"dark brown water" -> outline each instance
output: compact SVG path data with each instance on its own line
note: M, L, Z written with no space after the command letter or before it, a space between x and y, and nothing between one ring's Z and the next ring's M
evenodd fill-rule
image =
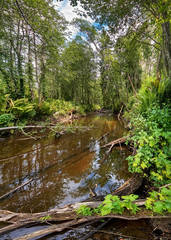
M117 119L111 116L92 116L78 120L78 124L82 126L92 126L88 129L74 133L69 133L59 139L49 136L38 141L31 140L22 140L22 136L11 136L5 139L1 138L0 147L0 195L4 194L36 176L37 178L21 190L15 193L11 196L0 202L1 209L7 209L13 211L32 212L45 211L55 207L82 200L89 197L89 188L94 186L97 182L97 194L105 194L109 193L122 184L130 176L127 171L127 163L125 159L129 152L125 149L122 153L119 147L113 150L103 163L101 163L107 149L101 149L100 146L110 141L122 137L124 129ZM107 132L111 132L108 136L101 140L97 140Z
M124 128L116 118L111 116L100 116L97 115L79 119L78 124L85 127L92 126L84 131L78 131L75 133L69 133L57 139L50 134L40 140L22 140L23 136L19 135L11 136L4 139L0 138L0 196L8 192L32 178L36 177L36 179L22 189L0 202L0 208L18 212L31 212L46 211L50 209L70 203L80 201L89 197L89 188L97 184L97 194L108 194L121 185L130 177L127 164L126 158L130 153L126 149L114 148L107 158L103 161L107 149L101 149L102 145L123 136ZM91 227L87 227L79 231L71 231L64 234L40 239L81 239ZM1 237L0 239L12 239L33 230L27 229L17 230L10 234ZM108 236L103 233L98 233L95 239L103 239ZM111 133L99 141L100 137L109 131ZM111 236L104 239L122 239ZM120 232L126 234L122 229ZM42 133L43 136L48 133Z

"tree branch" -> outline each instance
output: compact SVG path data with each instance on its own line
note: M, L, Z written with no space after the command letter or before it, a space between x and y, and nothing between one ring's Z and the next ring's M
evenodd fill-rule
M152 44L150 44L150 43L138 40L137 41L143 44L149 45L160 51L162 50Z
M15 0L15 2L17 6L17 7L19 10L21 16L22 16L25 21L30 27L34 33L41 41L41 42L45 43L44 42L39 36L29 22L25 16L23 12L21 7L20 6L18 2L18 0Z

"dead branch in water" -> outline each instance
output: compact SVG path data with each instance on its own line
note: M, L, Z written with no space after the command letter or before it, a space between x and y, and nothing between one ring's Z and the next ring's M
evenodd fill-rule
M85 234L87 235L83 237L82 240L86 240L92 236L93 234L97 232L109 223L112 219L113 218L110 218L108 219L97 227L98 228L94 229L87 234Z
M110 146L118 145L122 143L125 143L127 141L128 137L128 136L124 137L123 137L110 142L111 143L108 143L102 146L101 148L104 148Z
M38 126L31 125L29 126L16 126L6 127L0 128L0 131L13 130L29 129L32 128L40 128L38 129L42 128L46 128L48 126L40 126L36 125Z
M108 132L103 135L98 139L96 140L99 141L101 140L109 134L109 132Z
M131 178L126 181L123 185L115 190L114 191L112 194L113 195L123 196L132 194L133 193L139 189L142 184L143 180L142 176L140 174L136 174L135 172Z
M112 150L114 146L119 145L119 146L122 152L122 150L121 143L125 143L125 142L127 139L127 137L124 137L120 138L104 145L100 148L104 148L110 146L109 150L107 152L101 161L102 164L106 158Z
M0 197L0 200L2 200L10 195L11 195L18 190L30 183L35 179L30 179L30 180L17 187L9 192Z

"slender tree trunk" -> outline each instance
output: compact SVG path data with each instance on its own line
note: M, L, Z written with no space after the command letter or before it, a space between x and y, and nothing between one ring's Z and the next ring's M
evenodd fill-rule
M13 41L12 30L10 26L10 52L9 50L10 55L9 64L9 68L11 79L13 83L15 94L13 95L17 96L18 92L17 84L14 74L14 58L13 49L14 43ZM8 87L10 87L12 89L9 85L8 83Z
M36 44L35 33L33 33L33 37L34 49L35 65L35 69L36 81L38 88L38 94L39 104L41 101L41 92L40 81L38 77L38 64L37 49Z
M132 88L135 98L136 96L136 91L133 84L130 76L128 74L128 79Z
M41 84L40 88L42 91L42 95L44 100L46 98L45 87L45 57L44 52L45 48L44 50L45 47L43 42L41 48L40 64L41 66L40 65L41 70L40 77L40 86Z
M159 54L157 62L156 75L158 78L161 78L161 68L160 70L161 66L162 52L161 50L159 53Z
M23 34L22 38L20 38L20 31L24 29L21 29L20 24L21 21L19 19L18 25L18 29L17 44L17 56L18 72L19 77L20 93L20 97L24 97L24 91L25 93L24 84L23 72L22 67L22 57L21 53L22 49L22 42L24 38L24 31Z
M168 16L167 12L166 12L164 13L163 14L164 23L162 23L163 39L163 51L164 61L168 77L171 79L171 41L170 24L168 18L167 20Z
M16 96L18 92L16 80L14 76L14 72L13 57L13 51L12 44L10 44L10 54L9 65L10 75L14 86L15 94ZM11 39L10 43L12 41ZM9 85L8 86L9 88Z
M31 99L34 100L33 84L33 68L32 61L31 52L30 37L30 32L31 31L27 30L28 44L28 80L29 88L31 96Z
M106 98L106 92L107 84L105 74L105 68L104 63L102 63L101 70L100 69L101 75L101 87L102 91L103 105L105 107L107 107Z
M11 87L10 81L10 77L7 71L6 72L3 68L2 69L0 65L0 71L3 75L5 83L6 81L8 93L12 94L13 92L12 85Z

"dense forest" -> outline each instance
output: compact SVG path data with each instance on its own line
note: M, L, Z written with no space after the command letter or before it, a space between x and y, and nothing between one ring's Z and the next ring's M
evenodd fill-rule
M151 185L156 187L146 202L146 208L158 214L169 213L171 208L170 193L170 162L171 150L170 146L171 132L171 101L171 5L169 0L84 0L70 0L70 4L77 9L78 17L71 22L67 21L57 8L53 0L0 0L0 127L2 131L4 127L21 126L50 117L56 117L74 113L83 114L97 110L104 109L110 110L114 114L121 116L129 130L127 141L132 143L134 150L132 155L127 158L130 172L140 174L142 178L148 179ZM122 213L123 209L117 210L113 207L109 208L102 207L95 211L104 215L111 213ZM83 207L78 214L88 215L95 214ZM118 198L109 196L105 203L114 201L120 203ZM75 28L77 33L73 35L70 31L71 26ZM130 209L135 213L139 209L130 205ZM128 200L134 201L136 197L132 196ZM78 6L84 10L79 10Z
M49 109L48 101L56 100L69 101L77 105L84 105L84 109L94 109L100 107L111 109L117 114L123 104L125 109L130 109L133 101L132 96L141 95L141 101L145 101L144 105L157 99L162 102L169 97L169 88L171 73L170 9L169 1L129 1L117 1L110 5L107 1L80 1L89 16L94 20L92 24L82 18L75 19L71 24L67 22L61 14L55 8L53 1L16 1L1 1L1 13L0 78L1 97L0 102L1 114L12 113L1 118L1 125L13 118L20 118L23 114L31 118L35 116L38 111L44 114L50 114L58 109ZM72 24L78 29L76 37L69 36L68 27ZM76 1L71 1L73 5L77 5ZM140 93L137 92L141 88Z

